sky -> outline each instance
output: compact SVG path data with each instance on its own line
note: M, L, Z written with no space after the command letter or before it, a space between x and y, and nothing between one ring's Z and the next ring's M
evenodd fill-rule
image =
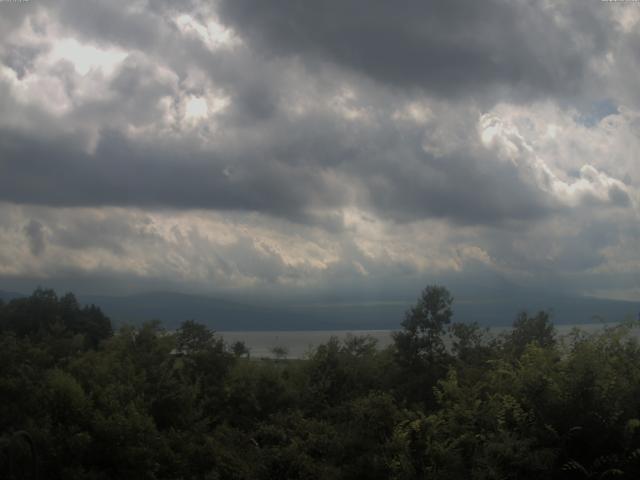
M32 0L0 3L0 290L29 291L39 285L85 293L120 294L158 290L293 301L392 301L414 297L426 283L444 284L459 292L524 290L640 301L640 89L640 3L591 0L382 1L352 0L305 2L294 0L142 1Z

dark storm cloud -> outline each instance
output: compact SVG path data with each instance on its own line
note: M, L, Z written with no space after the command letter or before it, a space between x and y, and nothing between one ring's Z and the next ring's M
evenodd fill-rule
M437 157L423 150L419 132L395 132L390 122L364 129L354 128L330 115L320 114L295 121L277 118L257 136L232 137L213 151L205 151L186 141L172 143L135 141L113 130L103 130L94 154L87 153L79 139L71 136L36 139L16 131L0 131L0 162L6 174L0 177L0 200L29 204L68 206L98 206L105 205L188 209L192 208L255 211L286 218L298 223L314 223L331 230L341 229L340 215L316 213L335 209L357 202L360 207L371 208L383 217L402 222L439 217L466 224L490 223L541 218L557 207L552 199L519 176L515 166L494 161L491 152L472 142L445 156Z
M255 211L340 231L340 208L355 205L399 222L438 217L465 224L499 224L506 221L539 219L558 209L557 200L524 177L515 165L495 161L496 151L486 149L477 141L477 110L453 105L438 112L465 118L457 123L441 118L425 127L394 120L395 107L409 99L424 100L412 87L446 98L477 94L494 87L508 87L515 96L572 94L581 89L590 56L604 50L606 22L595 20L607 10L567 2L543 8L538 4L492 0L485 2L334 2L312 3L235 0L220 2L219 13L243 38L247 44L231 49L210 50L194 36L182 35L173 20L182 10L198 17L191 9L197 2L159 3L144 11L130 11L126 2L64 1L48 7L72 36L94 43L124 48L128 55L96 99L78 99L77 91L86 88L69 62L57 64L54 76L63 82L73 107L61 117L50 116L0 95L0 106L9 118L23 118L28 127L0 130L0 199L10 202L62 206L120 206ZM172 138L143 140L127 134L127 127L151 127L163 114L158 102L165 97L176 103L181 94L201 94L206 85L193 85L187 80L191 68L197 68L230 99L230 105L215 121L201 126L201 133L214 139L205 147L197 133L176 131ZM350 121L330 107L341 84L355 82L351 70L366 75L353 85L359 98L355 103L370 113L366 119ZM440 156L422 147L424 139L435 128L450 129L458 129L455 148ZM611 203L629 204L628 195L618 187L609 191ZM287 112L300 97L313 105L296 116ZM94 154L89 152L86 129L100 135ZM398 89L380 88L380 82Z
M0 164L6 173L0 177L0 199L18 203L63 206L98 206L105 205L126 206L244 210L259 211L304 222L311 218L307 210L314 205L336 205L341 203L342 194L311 169L286 166L276 161L241 163L226 171L226 163L197 150L182 151L180 145L145 145L135 144L116 132L104 132L94 155L83 152L72 137L51 140L37 139L14 132L0 131Z
M454 222L464 224L499 224L507 221L516 220L525 222L543 218L559 208L554 199L550 198L534 186L519 178L516 169L501 165L492 165L488 154L461 152L437 159L423 153L420 159L422 164L408 167L400 162L396 165L391 164L377 174L369 171L368 194L373 207L386 217L402 221L411 221L431 217L447 218ZM478 166L484 162L484 168Z
M219 11L224 21L229 23L258 50L268 54L298 57L306 62L321 61L333 62L399 88L415 87L441 96L467 96L485 92L492 87L510 87L518 99L542 95L574 95L582 88L592 55L602 53L610 31L603 19L607 12L586 2L561 2L551 3L497 0L479 1L435 1L413 0L398 2L381 2L365 0L334 0L323 2L299 2L295 0L268 2L257 0L221 0Z

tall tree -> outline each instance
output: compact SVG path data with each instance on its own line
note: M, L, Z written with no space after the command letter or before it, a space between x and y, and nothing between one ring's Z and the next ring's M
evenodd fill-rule
M445 326L450 323L453 313L452 309L453 297L445 287L436 285L429 285L424 289L415 305L408 311L402 324L403 330L393 334L396 351L396 358L400 367L405 371L407 380L404 389L410 400L423 401L429 404L433 398L432 389L436 382L446 374L448 359L444 341Z

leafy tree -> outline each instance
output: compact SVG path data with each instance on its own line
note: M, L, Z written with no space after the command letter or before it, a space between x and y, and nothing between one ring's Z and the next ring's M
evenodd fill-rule
M453 312L451 307L454 299L445 287L434 285L430 285L423 290L415 306L408 311L402 324L403 330L393 335L398 363L407 375L407 381L403 387L409 399L431 403L432 399L432 389L438 379L443 377L447 370L449 360L444 341L445 326L450 323Z
M332 338L302 359L279 360L242 358L242 344L230 347L208 327L189 320L174 332L165 330L158 321L122 327L113 335L102 313L80 305L71 293L58 298L54 291L39 289L32 296L0 305L0 479L61 478L74 480L134 478L163 479L437 479L640 478L640 343L634 322L558 339L547 313L519 314L511 331L494 340L475 324L450 324L452 297L443 287L427 287L405 319L390 348L380 350L369 337Z
M20 337L28 337L38 341L46 338L50 344L60 346L60 342L51 342L52 338L57 340L64 339L71 340L75 337L81 341L73 343L72 348L79 343L82 348L96 348L100 342L110 337L113 333L110 321L97 306L91 305L81 308L74 295L69 293L59 299L53 290L37 288L30 297L13 299L3 307L0 317L0 331L12 331Z
M17 431L10 434L0 435L0 475L7 480L34 480L39 478L40 469L38 453L32 436L27 431Z
M459 360L469 366L481 366L483 362L491 358L491 354L494 346L488 340L488 328L481 328L477 322L471 323L453 323L450 328L452 354Z
M340 438L340 447L338 454L337 463L343 465L342 472L342 478L349 479L375 479L386 480L391 476L391 466L389 461L393 452L393 436L396 425L406 419L407 413L400 408L392 395L386 392L372 391L366 395L348 400L336 411L336 424Z
M306 363L305 368L307 402L311 409L319 409L335 405L348 399L365 395L372 391L382 390L387 384L388 376L395 372L393 362L387 352L379 353L373 348L375 340L365 337L348 336L342 343L337 337L331 337L327 343L318 347Z
M543 348L553 347L556 343L555 332L555 328L553 324L550 320L550 313L543 311L539 311L535 316L531 316L526 312L519 313L513 324L513 328L506 338L506 348L516 357L521 356L528 344L533 343Z
M217 340L213 331L209 329L204 325L191 320L187 320L180 325L176 332L176 341L177 353L185 355L192 355L204 352L212 348L217 348Z
M268 360L262 361L251 361L237 362L231 371L226 386L228 401L227 405L228 413L226 417L231 424L249 428L254 424L256 420L264 421L271 415L295 405L296 392L292 389L287 379L288 370L275 362Z
M233 353L236 357L249 356L250 352L249 348L246 346L245 342L241 341L236 341L231 347L231 349Z
M234 363L235 359L233 355L227 351L223 340L215 335L213 331L202 324L190 320L183 323L175 334L176 347L175 354L180 358L182 367L181 373L186 380L197 386L198 400L205 415L209 417L212 422L218 420L225 401L225 381Z
M433 285L425 287L415 306L408 311L402 324L403 330L394 334L394 339L398 354L399 361L410 366L421 366L436 361L445 355L446 351L443 336L446 325L450 323L453 312L451 308L453 298L445 287Z
M270 349L272 354L276 359L281 360L286 359L289 353L288 348L287 348L283 346L275 346Z

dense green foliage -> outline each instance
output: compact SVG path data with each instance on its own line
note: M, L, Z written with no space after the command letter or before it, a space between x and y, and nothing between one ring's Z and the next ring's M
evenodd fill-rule
M38 290L30 297L0 304L0 478L107 479L446 479L633 478L640 477L640 348L631 323L590 334L578 331L559 339L546 313L518 315L512 330L495 338L474 324L452 324L452 298L446 288L428 286L404 320L392 346L381 351L370 337L333 338L303 360L251 359L243 344L228 345L205 326L189 320L174 332L165 331L157 321L112 332L109 321L96 306L81 308L71 293L59 298L52 291Z

